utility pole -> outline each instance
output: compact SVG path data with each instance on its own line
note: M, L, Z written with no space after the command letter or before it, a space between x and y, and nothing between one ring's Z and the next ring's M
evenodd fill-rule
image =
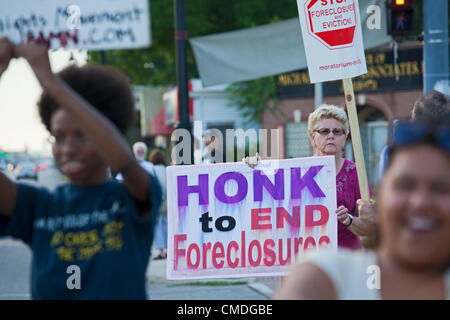
M100 53L100 59L101 65L106 65L106 55L104 50L101 50Z
M448 0L423 0L424 32L424 70L424 95L434 89L437 82L440 81L445 81L448 90L449 70L449 45L448 22Z
M315 108L319 108L323 103L323 83L321 82L314 84L314 88L315 104Z
M192 128L192 124L190 123L189 110L188 74L187 65L187 36L185 12L185 0L174 0L175 16L175 31L176 53L176 68L178 91L178 106L179 122L176 129L184 129L188 130L190 135L191 159L190 164L193 164L193 149Z

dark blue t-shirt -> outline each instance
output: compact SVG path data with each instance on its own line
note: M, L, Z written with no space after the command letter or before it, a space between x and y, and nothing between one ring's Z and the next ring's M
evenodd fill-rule
M121 182L109 181L96 186L63 185L51 192L46 189L18 183L18 195L13 213L9 221L4 219L0 220L0 228L4 234L20 239L30 246L33 253L31 284L33 299L146 299L145 274L153 239L153 228L161 200L161 189L157 180L151 177L150 182L151 213L144 218L140 217L140 212L134 199Z

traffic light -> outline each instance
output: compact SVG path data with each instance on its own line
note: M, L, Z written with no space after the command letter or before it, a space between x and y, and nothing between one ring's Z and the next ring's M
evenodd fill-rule
M414 9L413 4L413 0L389 0L388 11L388 33L393 36L404 36L412 33L413 31Z

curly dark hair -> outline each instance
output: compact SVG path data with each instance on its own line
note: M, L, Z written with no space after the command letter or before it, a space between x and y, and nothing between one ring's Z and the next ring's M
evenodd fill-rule
M164 158L164 155L162 151L158 149L156 149L152 151L149 158L151 163L152 163L155 165L159 164L163 164L165 167L166 165Z
M117 69L110 66L105 66L90 64L79 67L73 64L58 73L59 77L65 81L71 88L86 100L114 124L122 134L125 134L134 122L134 99L128 78L124 73ZM59 109L59 105L44 91L41 96L38 105L40 117L47 130L51 133L51 120L53 113Z

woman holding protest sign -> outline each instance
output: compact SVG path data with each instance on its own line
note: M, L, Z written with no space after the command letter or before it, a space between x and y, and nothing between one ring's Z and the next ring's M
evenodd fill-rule
M381 181L377 198L377 218L379 227L380 243L375 252L314 252L300 263L294 266L284 285L276 295L277 299L450 299L450 126L435 126L421 122L402 122L397 124L396 129L393 134L393 144L389 149L387 169Z
M357 249L361 248L360 236L367 236L374 232L375 228L374 216L360 218L356 209L356 203L361 197L356 169L356 165L343 157L343 151L349 132L349 125L347 116L344 110L338 107L329 105L323 105L309 115L308 124L308 130L314 156L335 156L336 168L337 213L338 225L338 245L340 248Z
M362 207L371 206L371 202L360 200L360 193L356 169L356 164L342 157L345 143L349 133L349 125L347 116L344 110L338 107L329 105L323 105L309 115L308 126L309 137L313 150L313 156L334 156L336 165L336 175L337 207L336 214L339 222L338 227L338 246L341 248L356 250L361 248L360 236L367 236L376 231L374 214L369 214L363 217L359 217L356 209L357 203ZM252 167L255 167L259 156L248 158L242 160ZM374 211L365 209L365 212L370 213Z

